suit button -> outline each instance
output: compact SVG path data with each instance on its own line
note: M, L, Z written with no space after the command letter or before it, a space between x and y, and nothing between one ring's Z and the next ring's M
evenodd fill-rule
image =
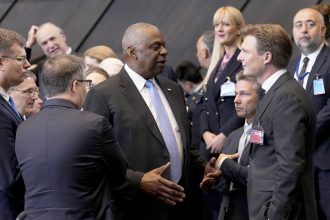
M217 112L214 114L218 115L218 112Z
M206 112L207 115L209 115L209 112Z
M206 97L203 99L206 101L209 99Z
M190 123L192 127L193 123L193 122Z
M222 98L221 101L222 102L225 100Z

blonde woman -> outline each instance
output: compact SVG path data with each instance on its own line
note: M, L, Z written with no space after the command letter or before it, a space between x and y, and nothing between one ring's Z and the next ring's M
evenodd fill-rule
M239 10L230 6L219 8L214 15L213 22L215 34L214 46L210 66L204 81L205 91L200 120L201 124L201 130L206 149L205 153L206 159L209 159L212 154L217 154L221 152L225 140L229 133L243 125L244 120L237 117L233 101L235 96L235 76L242 68L241 63L236 59L240 51L239 48L242 42L240 31L245 25L244 18Z

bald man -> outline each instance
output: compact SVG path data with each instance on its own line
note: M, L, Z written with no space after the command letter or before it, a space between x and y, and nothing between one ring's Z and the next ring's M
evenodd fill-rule
M38 26L32 25L28 33L27 43L25 48L27 53L27 56L30 57L32 48L37 42L47 58L52 57L56 55L71 54L73 50L68 46L66 36L63 30L58 26L50 22L47 22ZM37 63L30 69L37 75L37 83L39 87L40 91L40 96L44 101L47 97L44 91L45 89L42 81L40 76L42 67L46 59L43 59Z
M330 212L329 208L330 198L330 138L329 134L330 120L330 58L330 48L325 45L325 35L326 29L322 15L317 10L306 8L299 11L295 16L293 22L293 35L296 45L302 54L292 61L289 69L296 79L304 88L313 104L314 109L317 115L316 130L316 142L314 156L316 195L318 206L318 215L319 219L330 219Z
M84 109L104 116L109 120L113 127L117 138L128 159L130 165L126 175L127 181L125 185L120 191L124 195L121 200L117 201L117 218L122 219L132 219L157 220L180 219L188 218L190 213L198 209L190 206L190 194L193 182L191 180L191 166L201 180L203 173L204 161L196 155L196 151L189 148L189 125L185 106L184 97L179 86L166 78L158 75L163 69L166 61L167 51L163 37L158 28L146 23L137 23L128 27L123 37L122 44L125 64L120 73L101 83L90 90L87 96ZM156 92L159 96L158 106L153 98ZM168 127L164 130L164 117L168 123ZM158 115L160 111L164 111L162 115ZM159 105L163 106L159 111Z

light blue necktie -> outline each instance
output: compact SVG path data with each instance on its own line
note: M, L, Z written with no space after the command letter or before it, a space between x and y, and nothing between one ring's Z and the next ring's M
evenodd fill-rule
M182 168L180 155L178 147L172 127L169 118L157 89L154 84L151 80L147 80L144 87L147 87L151 100L151 102L156 112L158 124L159 126L164 140L170 155L170 178L172 181L177 183L180 180L182 172Z

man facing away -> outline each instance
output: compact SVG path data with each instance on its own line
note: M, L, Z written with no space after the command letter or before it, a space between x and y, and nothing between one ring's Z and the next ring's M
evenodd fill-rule
M112 125L119 142L128 159L130 165L126 175L128 181L121 191L123 195L122 201L118 201L117 212L120 219L131 219L160 220L189 218L197 210L191 207L190 193L193 186L191 168L201 181L205 162L198 156L197 151L189 148L189 124L183 94L178 84L158 75L162 70L166 61L167 52L162 34L157 27L146 23L136 23L126 29L122 42L125 65L121 72L91 89L87 96L84 109L88 111L93 111L106 117Z
M4 29L0 29L0 177L0 219L14 220L19 213L23 210L24 190L24 185L18 165L14 150L16 131L17 127L23 120L19 114L11 97L9 96L8 91L10 87L15 86L23 82L25 74L30 65L26 58L26 53L24 49L25 44L25 40L18 34L16 32Z
M25 201L25 210L29 219L108 219L112 219L111 209L111 190L119 186L124 181L127 165L125 157L115 138L108 121L104 117L88 112L80 111L87 92L86 83L91 82L84 79L84 69L81 59L72 55L58 55L47 60L43 68L42 79L45 85L46 92L49 97L39 113L32 116L21 124L17 132L15 150L26 188Z
M292 52L292 48L289 36L281 26L270 24L250 25L242 32L244 39L238 59L242 62L245 76L255 76L265 91L265 95L259 103L252 126L250 141L252 143L250 151L250 160L247 185L247 194L250 219L308 219L313 220L317 219L314 188L313 169L313 157L315 133L315 113L306 93L299 84L286 70Z
M330 59L330 48L325 43L325 35L326 29L322 15L318 11L308 8L306 8L299 11L295 16L293 22L293 35L296 45L301 52L300 56L293 60L290 66L289 70L306 91L312 103L317 116L316 125L316 141L314 155L314 160L316 196L318 207L318 215L319 219L330 219L330 212L329 208L330 196L330 137L329 133L330 121Z

